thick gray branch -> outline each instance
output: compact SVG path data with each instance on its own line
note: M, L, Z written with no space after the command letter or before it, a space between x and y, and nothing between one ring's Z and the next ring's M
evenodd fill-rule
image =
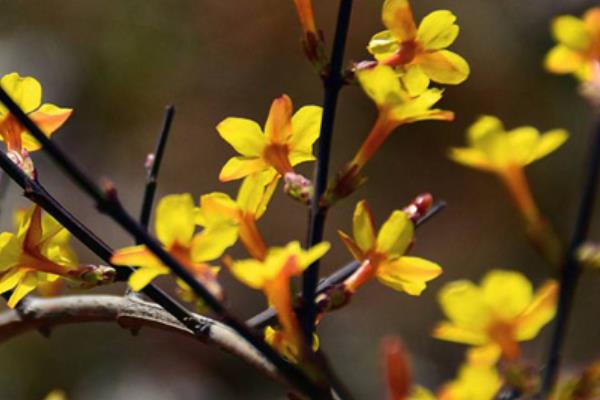
M0 313L0 343L30 330L37 330L44 334L49 332L54 326L92 322L115 322L123 328L136 331L143 327L150 327L178 333L195 338L209 345L215 345L227 352L239 357L272 378L281 381L276 369L251 345L229 327L215 320L195 314L194 315L200 328L201 335L196 335L159 306L136 298L110 295L78 295L50 298L28 297L22 301L18 308Z

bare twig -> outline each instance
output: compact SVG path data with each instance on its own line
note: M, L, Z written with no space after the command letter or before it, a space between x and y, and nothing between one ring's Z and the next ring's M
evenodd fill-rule
M10 97L2 87L0 87L0 100L17 120L42 144L42 148L51 158L88 196L94 200L99 211L108 216L115 222L133 236L136 241L144 245L165 265L178 277L187 284L198 297L227 324L265 356L280 372L291 386L312 398L331 398L330 393L317 385L302 371L294 365L289 363L260 337L230 313L219 300L182 265L162 247L160 243L145 230L123 207L117 196L116 191L112 186L102 190L88 175L84 173L74 161L42 132L40 128L32 121ZM8 163L12 164L5 154L1 154Z
M47 332L52 328L63 325L97 322L116 322L119 326L132 331L136 331L143 327L154 328L181 334L201 340L209 345L215 345L224 350L237 356L274 379L282 381L282 378L271 364L247 342L229 327L215 320L196 314L192 315L201 327L199 333L192 331L158 305L133 298L110 295L79 295L75 296L63 296L52 298L27 297L19 309L5 311L0 314L0 343L32 330Z
M547 398L555 383L559 372L562 348L567 329L568 321L581 271L581 266L577 258L577 251L587 238L591 222L600 171L600 119L596 125L593 135L584 182L579 203L578 213L570 243L564 261L560 278L560 288L556 318L554 324L552 338L544 371L541 390L541 398Z
M321 206L321 199L326 190L328 175L332 136L334 125L339 92L343 84L342 67L347 35L349 26L353 0L340 0L336 30L332 49L331 64L324 81L325 91L323 109L323 117L318 144L318 149L314 180L314 192L311 200L307 247L311 247L322 241L327 209ZM302 326L306 340L311 342L316 315L315 299L317 286L319 278L319 260L316 260L303 274L302 294L303 304L301 318Z

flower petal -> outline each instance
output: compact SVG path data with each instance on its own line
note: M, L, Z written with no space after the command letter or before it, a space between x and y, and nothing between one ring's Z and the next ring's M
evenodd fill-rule
M186 246L190 244L195 228L195 216L196 212L193 197L188 193L182 194L174 194L163 197L158 204L156 212L155 227L156 234L161 243L168 248L176 242L181 245Z
M43 132L48 137L64 124L71 115L73 111L72 109L58 107L52 104L44 104L36 111L30 114L29 116ZM22 136L23 147L30 152L37 150L41 147L40 143L28 132L24 132Z
M442 322L437 325L432 333L432 337L442 340L458 343L462 343L472 345L482 345L486 344L488 340L483 331L453 324L449 322Z
M259 211L262 216L274 191L273 182L278 183L273 174L265 173L257 173L248 176L243 180L238 193L236 203L240 210L256 215Z
M491 316L491 310L485 302L482 290L470 281L462 280L458 280L445 285L438 294L438 299L443 310L448 319L459 326L473 331L482 330L486 327Z
M293 106L290 97L284 94L273 101L265 126L265 135L269 143L286 143L292 135L292 124L291 122Z
M363 200L356 205L353 217L353 233L354 241L363 252L367 252L375 247L376 241L375 225L372 213L367 202Z
M417 31L409 0L386 0L383 6L382 15L383 24L396 36L399 42L413 40L416 36Z
M312 149L313 145L318 138L320 133L322 115L323 111L322 107L313 105L301 107L292 118L292 135L290 141L290 152L300 152L312 154Z
M454 161L469 167L471 167L487 171L493 171L493 166L489 164L488 160L486 156L483 152L478 149L468 148L451 148L449 152L449 157Z
M558 293L558 286L556 282L550 281L542 286L536 293L532 301L519 317L517 321L516 338L519 340L531 340L537 335L543 326L553 319L556 311L556 305Z
M571 15L565 15L555 18L552 22L552 34L559 43L564 45L571 49L582 51L586 50L591 45L591 39L583 21Z
M28 272L15 288L7 304L9 308L14 308L24 297L35 289L38 283L35 272Z
M405 292L410 295L419 296L426 287L425 283L439 276L442 272L441 267L437 264L421 258L413 257L402 257L394 261L382 263L377 270L377 277L380 282L396 290Z
M546 69L555 74L561 74L574 73L581 69L584 64L585 60L582 54L563 45L557 45L548 52L544 60L544 65Z
M531 301L533 289L531 284L525 276L518 272L502 270L492 270L486 274L481 283L481 289L486 303L496 315L504 319L511 319L522 313Z
M302 270L306 268L312 264L312 263L321 258L328 252L331 246L328 242L322 242L315 245L307 250L302 250L300 247L300 251L298 255L300 267ZM299 248L299 242L298 245Z
M246 157L231 157L223 167L218 178L221 182L225 182L239 179L254 173L257 173L270 167L260 158Z
M377 251L392 257L399 257L404 255L413 238L414 232L414 226L405 212L400 210L395 210L381 227L377 235Z
M248 119L242 118L229 117L218 124L216 128L222 138L227 142L239 153L245 156L252 157L259 157L262 153L266 140L262 132L260 125L253 121Z
M338 234L340 238L344 244L356 260L361 260L364 258L364 254L362 250L356 243L352 238L345 233L339 230L338 229Z
M0 281L0 293L4 293L13 289L19 282L24 276L28 272L24 269L20 268L14 268L1 276Z
M39 82L34 77L22 77L17 73L11 73L3 76L0 80L0 84L11 98L25 113L29 113L41 105L42 88ZM4 105L0 105L0 115L5 114L8 112Z
M223 224L206 229L199 234L195 235L192 241L191 248L191 258L194 263L213 260L221 256L227 248L231 247L237 241L239 228L238 228L237 224L227 223L223 223Z
M403 92L396 74L392 68L384 65L379 65L373 68L361 70L357 72L357 77L364 91L376 104L380 108L389 104L403 100L408 100L408 94Z
M400 44L394 33L388 30L385 30L374 35L371 39L369 43L367 48L370 53L379 61L384 60L396 53L400 48Z
M264 264L259 261L251 259L234 262L230 267L230 270L235 277L243 283L252 288L256 289L260 289L264 287L266 280Z
M451 45L455 40L459 33L459 27L455 24L456 16L451 12L447 10L437 10L427 15L421 22L418 29L417 39L426 50L436 50L443 49Z
M207 228L227 222L235 221L239 213L239 208L237 203L227 194L219 192L214 192L200 196L200 207L197 211L195 217L196 224Z
M525 126L516 128L506 133L506 138L510 147L512 161L518 165L526 165L532 161L533 155L540 137L539 131L535 128L530 126Z
M567 140L569 135L567 131L562 129L557 129L546 132L541 135L535 148L533 152L531 161L534 161L544 157L558 148Z
M408 92L412 96L416 96L420 95L426 91L430 83L430 79L429 78L418 65L408 65L405 73L401 76L401 80Z
M0 271L5 271L13 267L18 264L23 250L17 236L12 233L8 232L2 232L0 235Z
M113 254L110 261L112 264L126 266L140 266L138 267L146 266L148 267L156 265L160 265L160 262L153 253L148 250L145 245L137 245L116 250Z
M424 53L419 55L416 61L428 77L435 82L446 84L459 84L466 80L470 73L470 68L466 60L456 53L446 50L434 51L436 52Z
M137 292L141 290L149 284L155 278L160 275L166 274L170 271L166 268L149 268L144 267L136 269L129 278L128 283L132 290Z

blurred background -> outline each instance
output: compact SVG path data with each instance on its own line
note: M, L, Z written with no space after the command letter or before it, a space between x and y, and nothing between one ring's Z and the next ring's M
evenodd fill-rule
M331 272L351 258L337 238L336 229L349 230L355 202L366 197L380 223L393 209L400 208L424 190L448 202L448 208L420 229L413 254L435 260L445 268L419 299L389 290L374 281L358 293L351 306L325 318L319 328L323 348L345 382L360 399L384 397L378 344L382 335L400 335L410 350L417 382L432 388L453 377L466 348L430 338L430 330L442 316L435 295L442 285L456 278L478 280L490 267L522 270L537 286L553 273L528 244L519 219L496 178L452 163L445 157L448 147L464 144L464 130L481 113L500 115L508 127L530 124L544 130L563 126L573 134L564 147L526 170L541 208L564 238L571 230L589 132L594 116L577 93L575 79L550 75L541 68L544 55L553 43L549 31L550 18L563 12L579 15L595 1L419 0L413 6L417 20L435 9L450 8L457 16L462 32L452 49L468 59L473 73L465 84L447 88L441 107L457 112L455 123L425 122L400 128L366 169L370 184L331 211L326 236L335 246L324 260L324 272ZM205 0L158 1L0 0L0 75L14 71L37 77L44 87L44 101L75 108L72 118L53 138L95 177L111 177L130 212L138 214L145 173L143 166L146 155L153 150L165 104L176 104L177 113L159 181L159 194L191 192L195 197L214 190L236 193L238 184L219 184L218 171L234 151L216 135L215 125L229 115L264 121L272 98L287 92L298 106L322 103L322 86L301 53L299 29L292 0L215 1ZM34 331L0 345L0 398L37 400L54 387L64 388L72 399L283 399L282 388L229 355L186 338L144 328L136 337L112 323L57 328L48 340ZM582 279L566 345L566 368L573 368L600 355L594 340L600 336L597 320L599 276L587 275ZM33 156L44 185L115 248L130 245L132 240L106 218L99 215L89 201L39 152ZM375 108L356 86L342 91L334 138L333 171L350 158L368 131L375 117ZM271 245L305 237L306 210L278 193L260 225ZM365 47L371 35L381 30L380 0L356 0L348 41L347 62L362 60L368 57ZM241 317L251 316L265 306L263 296L241 285L223 273L229 306ZM318 21L330 44L338 1L314 0ZM12 209L27 205L17 186L11 186L0 216L1 228L12 229ZM525 345L526 356L533 362L539 362L549 339L547 328L537 340ZM76 242L82 260L95 263L97 259ZM125 287L121 284L103 291L122 293ZM159 281L166 288L172 288L169 279ZM310 164L300 170L311 174ZM245 254L236 247L233 256Z

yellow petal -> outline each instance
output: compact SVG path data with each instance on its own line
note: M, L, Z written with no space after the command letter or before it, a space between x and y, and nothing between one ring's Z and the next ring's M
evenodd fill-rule
M408 123L417 121L430 119L445 120L449 120L453 119L453 113L436 109L429 109L442 98L443 91L438 89L429 89L416 97L392 104L392 107L389 114L392 119L401 123Z
M413 239L414 230L414 226L405 212L400 210L395 210L380 229L377 235L377 251L392 257L398 257L404 255L409 245Z
M259 261L250 259L248 260L235 261L231 266L230 270L235 277L243 283L252 288L257 289L263 288L266 280L264 264Z
M318 138L320 133L322 115L323 111L321 106L308 105L301 108L296 112L292 118L292 135L290 141L290 151L304 153L312 154L312 149L313 145Z
M7 304L10 308L14 308L21 300L25 296L35 289L38 283L36 276L36 273L30 272L25 274L24 278L18 284L12 294Z
M507 132L506 137L511 150L511 156L513 163L523 166L532 161L534 152L536 148L540 136L539 132L536 128L529 126L523 126L525 127L520 127Z
M223 167L218 178L222 182L226 182L239 179L252 174L265 170L268 166L261 158L245 157L231 157Z
M491 343L486 345L475 347L470 348L467 352L467 361L470 365L487 366L494 366L497 362L502 354L502 349L497 343Z
M383 6L382 15L382 19L385 26L394 33L394 34L400 42L411 40L416 37L416 28L410 4L408 0L386 0Z
M245 156L252 157L259 157L262 153L266 140L259 125L250 119L229 117L217 125L217 129L221 137L226 141L239 153Z
M467 62L459 55L453 52L446 50L434 51L436 52L426 53L418 56L417 62L427 76L432 80L439 83L448 84L459 84L466 80L470 72L470 68Z
M293 106L290 97L284 94L273 101L265 126L265 136L270 143L285 143L291 137L292 131L292 126L291 121Z
M534 338L545 325L553 319L556 311L556 304L558 293L558 286L556 282L551 281L542 286L536 293L533 299L527 308L518 318L516 336L517 340L530 340Z
M447 10L438 10L429 14L423 19L418 28L417 39L426 50L436 50L443 49L451 45L455 40L459 33L459 27L455 24L456 16L451 12Z
M557 129L546 132L541 135L533 152L531 161L534 161L544 157L554 151L562 145L567 140L569 135L567 131L562 129Z
M29 116L43 132L48 137L64 124L71 115L73 110L71 109L58 107L52 104L44 104L36 111L30 114ZM37 150L41 147L40 143L30 134L25 131L22 136L23 147L30 152Z
M364 258L364 254L362 250L355 241L342 231L338 230L338 234L344 244L356 260L361 260Z
M486 156L483 152L478 149L468 148L451 148L449 152L449 157L454 161L469 167L471 167L487 171L493 170L493 166L489 164L488 160Z
M3 76L0 80L0 84L2 87L12 99L25 113L29 113L39 107L41 103L42 89L40 84L34 77L22 77L17 73L11 73ZM5 114L7 111L3 104L0 107L0 114Z
M485 301L497 316L506 319L511 319L522 313L531 301L532 297L532 286L528 279L520 273L511 271L499 270L493 270L486 274L481 283L481 288Z
M129 278L128 283L132 290L136 291L136 292L141 290L149 284L155 278L160 275L166 274L170 271L165 268L149 268L143 267L135 270Z
M143 245L140 245L123 248L115 251L112 256L110 262L115 265L132 266L149 266L160 265L160 261Z
M578 50L582 51L587 49L590 45L591 39L586 29L586 27L583 21L571 15L563 15L565 16L560 16L554 19L552 23L552 31L553 35L558 42L574 50Z
M367 202L363 200L357 204L353 215L353 234L354 240L358 246L363 252L367 252L375 247L376 236L373 216Z
M398 40L394 34L390 30L385 30L374 35L371 39L369 43L367 48L370 53L379 61L384 60L396 53L400 48L400 44Z
M379 65L373 68L362 70L357 73L357 77L365 93L380 107L398 100L408 99L408 95L402 92L399 81L394 70L389 66Z
M239 228L236 224L228 223L224 223L219 226L215 226L204 230L199 234L195 235L192 241L191 250L191 255L193 263L208 261L216 259L222 255L226 249L232 246L237 241Z
M192 196L188 193L176 194L165 196L159 201L156 212L155 227L157 237L166 248L171 246L176 242L184 246L189 245L195 229L195 214L196 214L194 202Z
M19 263L20 257L23 252L23 250L17 236L12 233L8 232L2 232L0 235L0 271L4 271L9 269L13 267Z
M559 44L551 49L547 54L544 60L544 65L546 69L553 73L560 74L574 73L584 66L585 59L582 54L567 47Z
M438 294L438 299L443 310L448 319L460 326L474 330L483 330L492 316L491 311L484 299L484 295L481 289L469 281L463 280L458 280L445 285Z
M463 399L490 400L494 399L502 384L502 379L496 368L487 366L476 366L465 364L460 369L458 378L443 387L439 397L442 400Z
M257 173L247 176L243 181L239 190L236 202L240 210L256 215L259 211L263 214L273 193L272 183L274 178L273 174L267 173Z
M407 67L406 72L401 76L401 80L408 92L412 96L417 96L423 93L428 87L430 83L430 79L429 78L418 65L411 65Z
M498 134L504 131L504 127L500 119L494 116L488 115L482 115L468 128L467 133L467 137L469 145L473 147L479 147L479 141L485 138L489 135L494 134Z
M427 260L415 257L402 257L392 262L388 262L381 264L377 270L377 277L379 281L395 290L403 291L410 295L419 296L426 287L425 283L439 276L442 272L441 267L437 264Z
M289 153L289 161L292 166L293 166L306 162L314 161L317 158L310 152L304 152L293 150Z
M312 263L321 258L328 252L330 248L330 244L327 242L322 242L315 245L306 251L302 250L299 254L299 262L301 269L304 269L312 264ZM294 242L297 243L299 248L299 242Z
M14 288L24 276L27 272L23 269L19 268L14 268L1 276L0 281L0 293L4 293Z
M239 213L239 208L237 203L227 194L219 192L214 192L201 196L200 201L200 206L195 215L195 220L196 224L206 227L209 227L222 224L224 222L228 222L235 221Z
M434 338L447 341L472 345L483 345L487 343L488 339L483 330L461 326L448 322L440 322L435 328L432 334Z

